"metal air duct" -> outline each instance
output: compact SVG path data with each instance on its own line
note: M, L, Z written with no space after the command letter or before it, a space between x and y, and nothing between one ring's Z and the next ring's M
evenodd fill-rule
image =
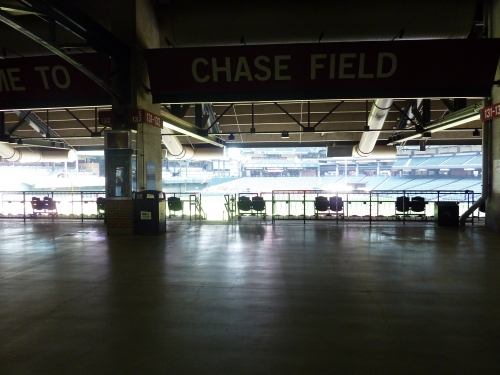
M181 144L173 130L165 126L163 128L162 141L168 151L168 156L173 160L196 160L219 159L224 157L224 148L220 147L210 147L196 148L186 147Z
M77 155L76 151L72 149L68 150L47 149L39 151L35 151L24 148L22 149L13 147L6 143L0 143L0 154L1 158L12 162L30 163L39 162L73 162L77 159Z
M373 103L368 120L368 124L370 131L364 132L358 145L353 146L352 156L356 158L362 158L370 156L375 157L378 155L371 155L375 148L376 143L380 133L379 131L372 131L373 130L380 130L383 126L394 99L376 99ZM393 153L391 149L390 154L395 156L395 146ZM377 148L377 152L385 152ZM389 150L392 147L386 146ZM384 158L388 156L380 156Z

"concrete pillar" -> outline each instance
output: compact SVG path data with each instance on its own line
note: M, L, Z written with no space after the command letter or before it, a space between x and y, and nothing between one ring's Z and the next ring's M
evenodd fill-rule
M499 170L500 164L500 119L492 119L492 126L483 125L483 132L491 129L490 138L488 160L488 169L490 177L488 187L488 198L486 202L486 216L485 223L488 228L496 231L500 230L500 174ZM489 12L489 28L490 33L489 38L500 38L500 0L492 0ZM500 89L495 84L492 89L491 104L500 103ZM500 67L499 65L494 81L500 79Z
M107 194L106 211L107 235L126 235L133 234L133 213L132 190L143 190L154 185L158 191L162 189L161 168L161 129L145 123L134 124L131 120L131 112L138 110L145 110L156 115L160 115L160 106L152 103L152 97L145 89L150 86L146 63L143 57L142 50L160 47L159 27L153 3L147 0L112 0L112 22L111 31L119 38L130 47L130 62L124 61L121 72L114 84L121 89L124 97L122 101L114 100L113 106L114 118L113 130L131 131L132 143L130 148L119 152L111 153L107 150L105 163L106 167L106 188ZM121 196L115 197L109 192L116 192L115 186L121 178L115 177L117 173L124 176L126 181L121 188Z

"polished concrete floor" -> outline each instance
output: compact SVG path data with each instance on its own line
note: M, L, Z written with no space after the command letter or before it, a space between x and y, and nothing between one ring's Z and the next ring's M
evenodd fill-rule
M394 374L500 374L500 235L479 226L460 228L436 227L431 223L388 223L369 226L365 223L349 224L278 222L274 225L245 217L239 224L170 223L168 234L154 237L106 237L103 222L38 222L0 221L0 374Z

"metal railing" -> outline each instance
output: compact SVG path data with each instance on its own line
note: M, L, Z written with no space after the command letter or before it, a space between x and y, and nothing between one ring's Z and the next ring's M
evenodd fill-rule
M307 220L330 219L337 220L363 220L367 221L398 220L405 221L434 218L435 207L438 202L457 202L460 215L468 209L475 201L474 192L470 190L461 191L455 190L429 191L421 190L359 191L341 192L317 190L273 190L272 195L272 221L293 219L306 221ZM342 203L342 210L327 208L319 210L315 199L320 196L329 199L333 197L340 198ZM417 212L411 210L411 203L413 197L421 197L425 203L424 209ZM395 205L399 196L405 203L405 197L410 202L407 207L400 209ZM474 215L469 220L474 223Z
M272 212L272 221L279 220L345 220L349 221L362 220L366 221L401 220L404 224L408 221L433 219L437 202L458 202L460 216L475 202L475 193L470 190L446 190L436 191L414 190L386 190L340 192L319 190L273 190L272 192L256 194L264 198L265 212ZM104 219L104 215L98 209L97 197L105 197L104 191L0 191L0 218L29 219L75 219L83 221L87 219ZM197 219L213 219L206 214L213 214L222 203L225 212L221 215L229 220L239 215L236 195L226 195L219 197L205 196L202 203L201 194L166 193L168 197L178 197L184 204L189 205L189 217ZM397 197L405 197L410 201L415 197L421 197L425 202L425 208L418 212L412 211L411 204L408 210L398 211L396 205ZM337 197L342 201L342 209L329 207L324 210L318 210L315 204L316 198L320 196L328 198ZM32 204L33 196L41 199L48 197L56 204L56 211L35 210ZM484 216L478 209L469 219L471 223ZM186 216L183 209L181 217Z
M17 218L25 221L28 218L49 218L53 221L54 217L72 219L100 219L104 218L98 213L97 198L106 196L103 191L2 191L0 194L0 218ZM39 198L43 201L44 196L50 198L55 204L55 210L44 210L32 204L32 198Z
M186 216L184 211L186 204L189 208L189 220L195 219L206 220L207 216L202 206L201 199L201 194L185 193L165 193L167 198L167 209L169 213L168 216L169 218L178 217L182 218ZM175 206L175 210L171 205L169 199L171 197L179 198L179 202Z

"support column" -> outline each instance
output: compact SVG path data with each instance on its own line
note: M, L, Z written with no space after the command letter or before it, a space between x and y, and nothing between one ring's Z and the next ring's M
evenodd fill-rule
M127 134L129 140L125 147L112 149L107 147L105 151L106 183L106 219L108 235L133 235L134 223L134 208L132 198L132 191L151 190L162 190L161 149L161 120L159 127L152 125L142 116L137 116L137 110L142 110L160 116L160 106L152 103L152 98L146 89L150 87L149 78L142 51L146 49L159 47L159 28L152 2L141 0L112 0L112 32L131 48L130 61L124 63L117 83L124 94L124 100L113 102L114 122L112 132Z
M491 120L492 127L485 123L483 124L483 132L491 130L489 147L483 147L483 150L487 150L487 166L483 166L483 174L484 168L488 168L490 178L488 182L488 197L485 204L486 210L486 217L485 222L487 227L495 231L500 230L500 138L500 119ZM491 38L500 38L500 0L492 0L490 10L489 8L487 23L490 23L489 28ZM496 85L492 87L491 104L500 103L500 88ZM495 81L500 79L500 66L498 66Z
M0 112L0 140L4 135L5 137L5 113L1 111Z

